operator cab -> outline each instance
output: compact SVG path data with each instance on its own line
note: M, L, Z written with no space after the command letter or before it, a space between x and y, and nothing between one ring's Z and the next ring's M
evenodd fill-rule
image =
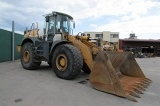
M49 41L55 40L55 37L63 35L61 34L63 33L67 33L71 35L73 34L73 29L75 25L75 24L72 17L66 14L58 12L52 12L51 14L47 14L45 17L44 32L44 33L46 37L46 39L44 40Z

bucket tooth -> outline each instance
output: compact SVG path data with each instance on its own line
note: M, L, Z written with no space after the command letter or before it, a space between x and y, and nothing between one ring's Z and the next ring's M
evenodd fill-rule
M143 92L139 89L137 85L132 85L131 87L136 93L143 94Z
M143 94L143 92L138 88L137 88L134 90L138 93Z
M143 94L143 92L142 91L138 89L137 85L133 85L127 88L129 89L126 89L126 92L137 93L134 95L136 96L136 94L140 93L138 94ZM141 97L138 95L137 95L137 97ZM132 96L133 96L133 95L132 94Z
M131 86L133 86L142 90L145 91L145 89L140 83L136 83Z
M148 88L148 85L144 83L142 83L142 85L144 88Z
M133 99L135 98L130 95L126 95L128 96L126 98L132 101L137 102L137 100L135 99Z
M137 93L133 90L129 89L131 90L127 90L125 91L127 95L130 95L135 97L142 98L137 94L139 93Z
M148 86L149 86L150 83L145 80L144 79L143 83Z
M149 84L152 82L146 79L144 80Z
M136 82L139 83L140 83L145 86L149 84L146 80L146 78L142 78L144 79L140 79Z
M148 78L146 78L147 81L151 83L152 82L154 82Z
M146 90L143 86L139 85L138 86L141 90L146 91Z
M147 88L148 88L147 85L142 82L136 82L136 84L140 84L142 87Z
M135 83L133 84L128 86L123 89L127 89L125 90L129 89L133 89L133 90L138 88L139 89L145 91L146 91L144 87L143 87L141 83Z
M136 97L141 98L134 90L133 92L132 90L131 95Z

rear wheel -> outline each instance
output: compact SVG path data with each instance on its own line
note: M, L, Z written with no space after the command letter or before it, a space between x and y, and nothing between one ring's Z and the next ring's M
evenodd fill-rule
M26 43L23 45L20 59L21 59L21 63L23 67L24 68L30 70L32 70L38 68L40 66L41 62L36 62L32 61L34 60L33 48L33 44L29 42L27 43Z
M63 79L67 79L67 80L76 78L80 73L83 65L83 62L82 57L80 52L77 48L72 45L67 44L63 44L56 48L56 49L53 54L52 62L52 66L54 71L57 76Z

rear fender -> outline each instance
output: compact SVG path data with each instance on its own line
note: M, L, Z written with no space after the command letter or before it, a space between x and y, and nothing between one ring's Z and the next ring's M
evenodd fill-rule
M25 43L30 42L34 44L35 46L35 42L40 40L34 37L28 37L30 38L26 38L22 40L21 46L23 46Z
M26 43L29 42L33 43L35 46L35 42L40 40L36 39L38 38L32 37L28 37L30 38L24 38L21 43L20 45L17 45L17 49L18 53L21 53L22 46Z

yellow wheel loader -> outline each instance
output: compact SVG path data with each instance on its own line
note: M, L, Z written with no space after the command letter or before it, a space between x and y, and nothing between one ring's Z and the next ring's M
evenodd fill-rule
M26 30L24 37L20 46L18 46L18 50L20 53L20 58L23 68L30 70L37 69L40 65L42 61L46 61L51 67L52 65L53 70L58 77L64 79L68 80L76 78L80 74L81 70L89 74L89 79L90 83L95 89L112 94L129 99L133 101L138 101L133 97L140 97L139 94L141 94L149 84L151 81L150 79L146 78L144 74L134 58L131 53L125 52L119 53L121 52L108 52L103 50L93 43L89 42L91 38L83 34L79 34L73 37L73 29L75 25L72 17L66 14L58 12L52 12L52 13L45 15L45 26L41 35L38 28L34 28L34 24L32 25L31 30Z

